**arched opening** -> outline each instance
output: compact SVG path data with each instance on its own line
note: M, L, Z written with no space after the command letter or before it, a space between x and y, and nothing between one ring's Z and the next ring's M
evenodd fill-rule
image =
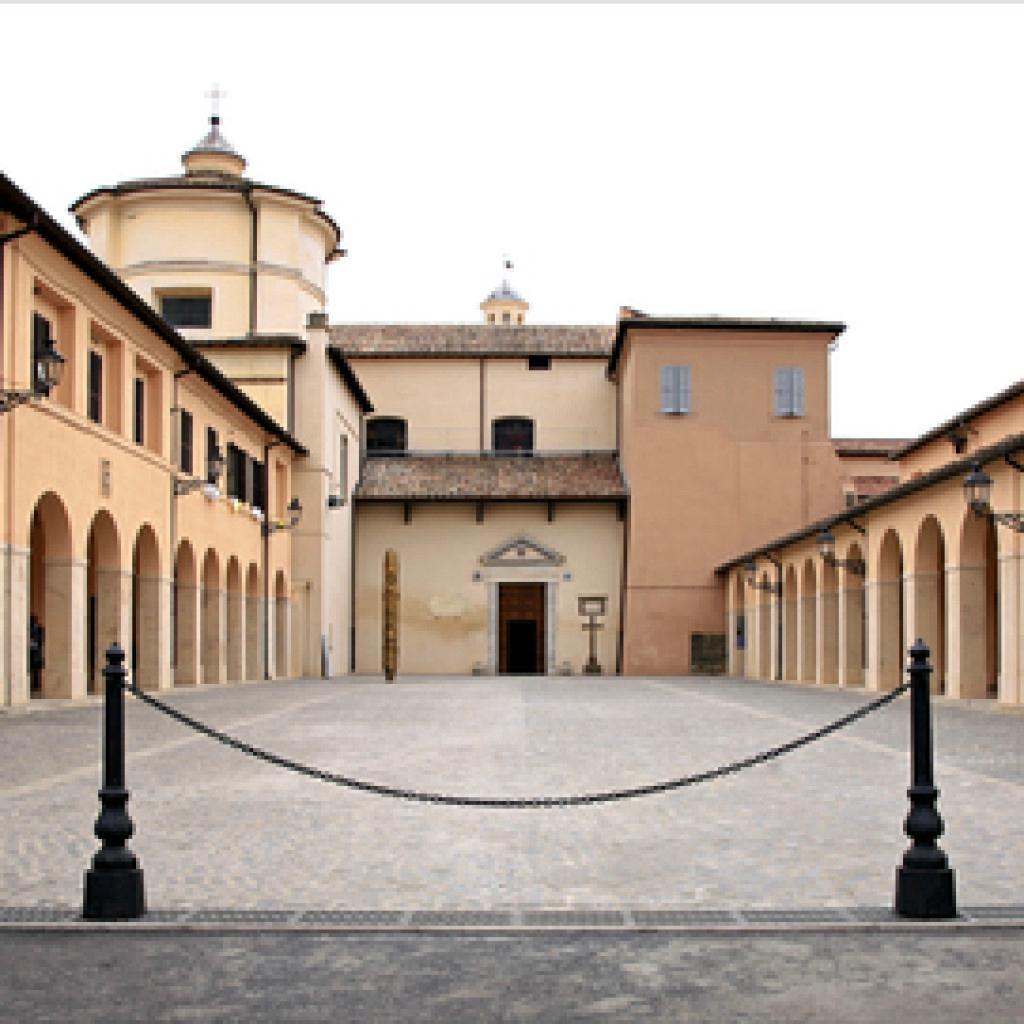
M1000 649L998 567L998 548L995 523L990 519L967 512L961 530L960 563L956 575L957 600L955 604L955 642L950 644L950 669L951 695L967 698L983 698L997 696Z
M822 684L833 685L838 682L839 618L838 571L833 564L822 562L820 566L820 585L818 619L818 650L821 663L818 667L818 679Z
M260 655L260 578L256 563L249 563L246 579L245 615L246 679L258 679L262 677L262 667Z
M733 575L732 592L732 659L731 672L733 676L742 677L745 673L746 652L748 644L747 633L748 627L745 604L745 593L746 589L742 574L737 572Z
M842 669L841 682L844 687L864 687L867 662L867 609L865 579L864 575L847 568L842 571L842 613L840 621L839 655ZM860 545L856 541L849 546L844 558L846 562L864 564L864 553Z
M133 549L132 572L132 651L131 664L133 680L143 689L155 689L159 688L161 636L159 560L157 538L151 526L145 524L138 531Z
M878 558L878 570L876 576L876 597L877 619L873 623L873 634L877 636L876 669L876 689L889 690L898 685L901 679L904 658L905 642L903 587L903 556L901 543L895 530L889 528L883 537Z
M227 619L227 677L229 681L239 681L243 678L244 634L244 596L239 559L233 555L228 559L226 575Z
M787 565L784 576L783 605L783 679L793 681L798 678L797 655L797 624L798 602L796 569L793 565Z
M945 544L942 529L935 517L930 515L922 522L917 535L914 554L914 573L912 581L913 619L906 639L911 642L922 639L930 648L930 662L933 667L931 682L933 692L944 693L946 689L946 631L945 627L946 609Z
M89 529L87 540L86 601L86 663L87 689L89 693L101 692L107 649L115 642L125 648L127 639L123 634L122 610L126 602L124 595L124 577L121 570L120 545L117 529L111 514L102 509L94 517Z
M203 683L212 684L223 682L224 677L224 665L222 635L222 594L219 562L216 554L212 548L207 550L203 563L201 583L201 662Z
M72 611L75 577L72 555L70 522L65 506L55 494L47 492L37 502L31 518L29 540L29 620L25 625L28 649L29 691L31 697L71 697L73 693L73 642Z
M288 675L288 632L289 606L287 588L284 572L278 569L275 578L275 629L274 633L275 663L275 677L285 679Z
M173 623L174 679L175 685L196 685L200 680L199 659L199 594L195 552L189 540L182 540L179 544L175 561L172 616Z
M771 654L772 644L771 638L772 604L775 597L771 590L767 573L763 573L759 592L758 611L758 655L757 676L762 679L772 679L772 672Z
M816 654L817 582L814 559L807 558L802 569L799 613L800 617L799 636L799 680L806 682L816 682Z

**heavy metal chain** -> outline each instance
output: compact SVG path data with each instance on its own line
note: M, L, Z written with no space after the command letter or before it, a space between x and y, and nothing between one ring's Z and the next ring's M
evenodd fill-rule
M577 795L536 797L531 798L461 796L419 791L361 780L307 765L244 742L197 720L133 685L126 687L136 698L200 733L260 760L321 781L372 794L411 801L452 806L509 809L564 807L599 804L664 793L724 777L773 760L838 731L893 701L911 687L908 681L846 715L784 744L715 768L665 781L623 789Z

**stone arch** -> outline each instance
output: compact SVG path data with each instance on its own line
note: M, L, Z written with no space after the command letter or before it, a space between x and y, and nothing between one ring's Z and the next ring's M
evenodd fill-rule
M798 638L798 675L800 680L806 682L815 682L817 677L816 657L817 639L816 635L817 603L817 576L815 559L808 557L804 562L801 570L800 583Z
M817 635L817 658L818 681L824 684L833 685L837 683L839 678L838 653L839 649L839 573L834 564L823 562L819 566L820 578L820 586L818 598Z
M904 561L901 540L895 529L889 528L883 536L877 558L872 607L869 611L869 627L871 631L869 651L874 667L874 689L889 690L898 685L901 679L906 646L905 639L903 584Z
M224 665L223 636L224 616L222 606L223 594L219 559L213 548L208 548L203 559L201 582L201 661L203 682L208 684L221 683L224 679Z
M242 577L239 559L234 555L230 555L226 568L227 640L227 677L229 681L240 681L244 676L244 603L245 597L242 585Z
M933 667L932 686L934 692L946 692L946 549L944 533L938 519L933 515L928 515L921 522L915 539L913 557L913 573L909 582L908 594L911 604L909 608L907 638L911 642L922 639L930 648L930 660Z
M245 642L246 676L250 679L259 679L262 675L260 651L260 613L261 599L259 570L255 562L251 562L247 568L245 588Z
M1000 653L998 564L998 545L995 522L967 510L962 521L960 532L960 561L948 577L948 605L952 614L948 648L948 673L950 695L967 698L980 698L996 696Z
M793 564L788 564L784 570L782 607L783 617L782 631L783 643L783 679L794 681L798 678L797 656L798 650L798 629L797 625L798 611L797 571Z
M862 687L865 683L865 672L867 664L867 609L865 575L847 568L842 571L842 584L839 650L840 684L846 687ZM852 541L842 559L850 563L865 565L865 554L859 542Z
M274 645L275 651L275 677L284 678L288 676L288 662L289 658L288 641L289 611L288 589L285 575L283 570L278 570L275 575L274 591L275 611Z
M106 651L115 642L125 648L127 640L123 627L123 614L128 604L125 585L127 581L121 565L121 547L118 529L111 513L102 508L94 516L88 530L86 542L86 684L88 693L96 693L102 690L102 671L106 661Z
M133 545L132 568L132 612L131 625L132 645L131 664L133 680L143 689L158 689L160 676L161 629L160 600L161 596L158 540L154 529L147 522L139 528Z
M200 681L199 658L199 592L195 548L187 538L179 542L175 559L172 597L172 650L174 654L174 681L176 685L195 685Z
M82 651L76 650L82 637L75 627L74 607L76 592L81 596L80 567L73 562L71 521L65 505L55 493L48 491L39 498L30 517L29 536L28 622L24 622L24 642L29 646L34 636L38 643L39 656L29 655L29 691L31 697L70 697L75 695L76 670L81 668Z

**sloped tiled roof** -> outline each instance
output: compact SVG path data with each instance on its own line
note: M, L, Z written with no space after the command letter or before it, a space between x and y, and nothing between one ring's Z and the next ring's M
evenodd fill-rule
M896 476L880 475L855 475L851 479L855 493L860 496L877 496L885 493L900 483L900 478Z
M536 325L504 326L480 324L342 324L329 327L329 339L348 357L475 357L484 356L507 357L536 355L607 358L611 351L615 332L612 326L578 325Z
M873 456L888 457L902 448L909 443L908 439L872 438L832 438L832 444L837 454L841 457L868 457Z
M455 454L388 456L367 458L355 495L357 500L407 500L558 499L579 498L609 499L626 498L627 492L614 452L563 455L504 456L489 454Z

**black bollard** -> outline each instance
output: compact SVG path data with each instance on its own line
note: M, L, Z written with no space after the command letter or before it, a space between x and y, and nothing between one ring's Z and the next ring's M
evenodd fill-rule
M912 804L903 829L913 842L903 857L902 866L897 869L894 912L901 917L919 919L946 919L956 917L954 871L949 867L947 855L936 844L945 827L935 805L939 792L934 785L931 725L929 648L919 639L910 650L911 712L911 785L907 792Z
M124 652L116 642L107 649L105 666L104 753L102 789L98 792L102 807L95 826L95 833L102 843L85 875L84 918L91 920L127 920L142 917L145 912L143 873L135 856L125 845L133 833L133 825L126 809L129 794L125 786L124 669Z

